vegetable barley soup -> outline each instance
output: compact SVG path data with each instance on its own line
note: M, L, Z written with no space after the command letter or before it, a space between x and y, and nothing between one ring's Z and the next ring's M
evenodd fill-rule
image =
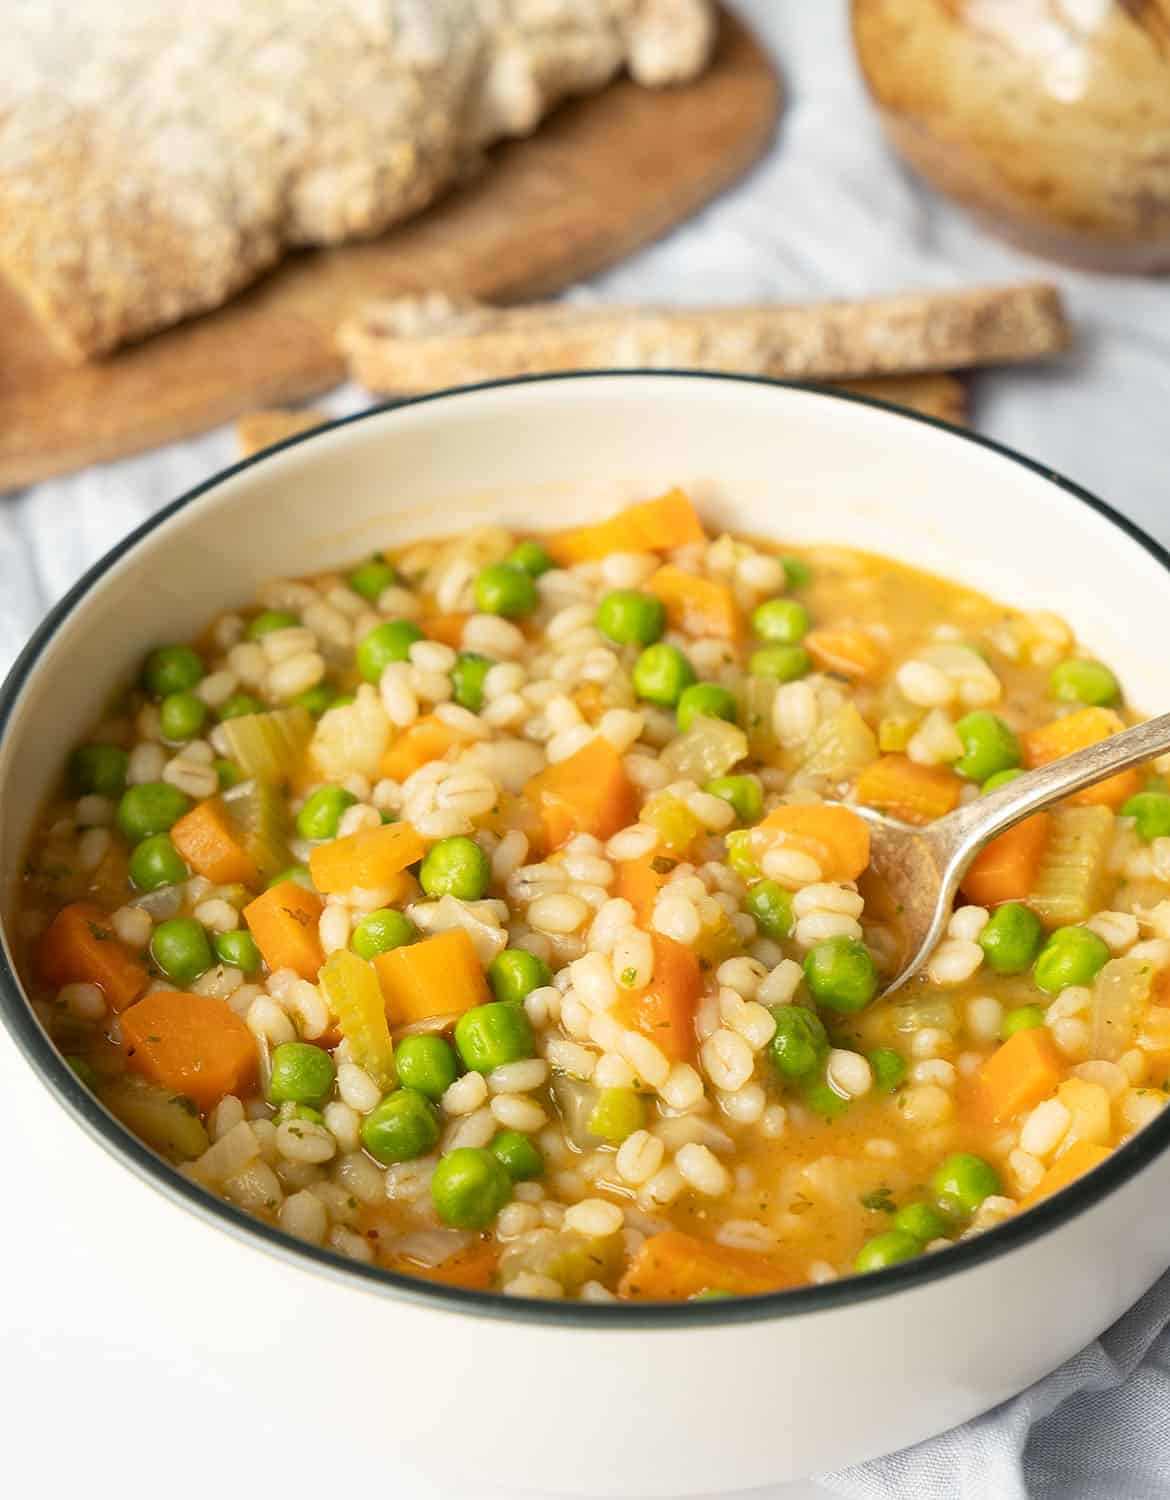
M1019 773L1118 731L1126 720L1118 680L1051 613L1019 613L886 559L826 547L788 556L758 542L706 534L687 497L676 491L567 534L525 540L496 529L364 559L349 574L270 583L251 607L215 618L193 643L156 643L70 765L30 849L20 923L36 1009L82 1081L130 1129L197 1183L294 1235L352 1258L458 1285L538 1298L681 1299L750 1294L886 1267L995 1226L1093 1167L1164 1107L1170 1062L1170 795L1155 774L1124 773L999 836L977 860L926 974L886 1001L874 997L902 950L897 911L867 871L869 837L858 804L922 825Z

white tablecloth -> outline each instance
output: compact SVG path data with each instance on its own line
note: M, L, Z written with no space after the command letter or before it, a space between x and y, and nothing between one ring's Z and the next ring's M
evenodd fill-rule
M1057 366L989 373L975 383L978 428L1070 475L1170 543L1168 411L1170 407L1170 289L1163 283L1100 278L1051 268L991 241L958 214L916 186L886 153L854 71L843 2L745 0L741 7L782 60L790 100L773 151L745 182L665 240L578 292L583 297L690 302L836 296L1051 275L1063 285L1079 332L1077 352ZM194 1377L182 1392L160 1388L160 1404L179 1398L190 1407L191 1448L183 1454L168 1453L165 1421L153 1441L149 1414L136 1413L133 1445L101 1357L102 1320L118 1313L114 1293L85 1287L86 1255L68 1221L69 1196L48 1191L44 1182L62 1138L46 1121L46 1101L2 1044L0 1066L9 1124L21 1120L24 1148L7 1156L0 1258L5 1310L0 1319L0 1492L29 1500L133 1498L164 1490L169 1500L205 1500L217 1479L235 1494L275 1495L278 1489L269 1443L217 1454L214 1383ZM1166 1420L1170 1350L1152 1342L1170 1308L1170 1291L1163 1287L1091 1351L1020 1401L930 1446L854 1472L771 1493L771 1500L814 1495L1115 1500L1170 1492ZM0 504L0 664L5 670L48 604L116 539L157 507L234 458L233 436L225 431L39 486ZM393 1473L392 1445L385 1452L348 1455L343 1493L441 1494ZM326 1445L301 1444L295 1460L297 1493L328 1493L341 1474ZM326 402L338 414L362 404L360 392L344 389ZM241 1400L254 1374L240 1377Z

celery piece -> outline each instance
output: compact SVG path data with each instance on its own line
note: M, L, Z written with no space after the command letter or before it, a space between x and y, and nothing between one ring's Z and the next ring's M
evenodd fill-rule
M1065 805L1053 810L1050 833L1028 902L1048 927L1084 922L1099 909L1104 897L1108 858L1114 824L1114 814L1108 807L1097 805L1079 806Z
M280 789L268 781L254 779L233 788L223 799L224 808L246 851L264 876L270 877L294 863L289 846L290 825L286 801Z
M726 774L748 754L748 740L742 729L722 719L699 715L686 732L666 746L660 757L661 763L670 772L672 779L696 781L700 784Z
M339 949L331 954L320 970L319 979L326 998L349 1045L352 1060L370 1074L381 1089L387 1091L393 1088L396 1080L392 1044L380 985L374 967L346 949Z
M853 704L845 703L818 725L808 743L801 768L806 773L822 775L834 782L851 780L878 758L878 742L873 732Z
M263 713L238 716L225 721L220 727L228 744L232 757L248 775L273 784L284 783L299 766L314 732L314 723L311 713L301 705Z

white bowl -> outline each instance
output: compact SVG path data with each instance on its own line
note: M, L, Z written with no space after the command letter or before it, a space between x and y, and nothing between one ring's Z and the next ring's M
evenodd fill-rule
M937 1433L1014 1394L1095 1337L1147 1288L1170 1261L1170 1238L1149 1205L1170 1193L1170 1111L1074 1187L1007 1225L952 1249L861 1278L754 1299L679 1306L547 1304L453 1290L355 1265L290 1240L185 1182L124 1131L77 1082L39 1029L10 967L0 974L0 1013L32 1069L77 1124L70 1173L102 1211L100 1241L112 1264L136 1264L135 1296L150 1313L145 1335L130 1334L125 1292L109 1339L129 1408L156 1378L148 1350L184 1351L224 1372L245 1368L249 1418L259 1431L288 1428L286 1369L342 1462L352 1444L435 1465L468 1457L480 1483L599 1493L673 1494L758 1485L850 1464ZM589 518L677 483L689 489L712 527L871 549L953 577L1017 606L1050 608L1067 617L1085 644L1120 669L1130 699L1150 712L1168 707L1164 624L1169 558L1138 531L1085 493L991 444L857 398L760 381L704 375L616 373L510 382L451 392L351 419L239 465L180 499L112 551L48 616L0 693L0 845L10 921L30 826L66 755L149 644L190 635L217 610L247 602L266 577L324 569L383 545L495 521L537 530Z

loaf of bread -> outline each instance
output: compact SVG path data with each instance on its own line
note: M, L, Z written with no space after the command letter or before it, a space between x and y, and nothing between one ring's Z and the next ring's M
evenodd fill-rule
M641 84L661 85L694 77L707 61L716 25L712 0L172 0L3 0L0 51L0 269L24 296L67 358L89 358L224 301L292 249L375 235L428 204L495 140L529 132L560 98L599 89L625 66Z

